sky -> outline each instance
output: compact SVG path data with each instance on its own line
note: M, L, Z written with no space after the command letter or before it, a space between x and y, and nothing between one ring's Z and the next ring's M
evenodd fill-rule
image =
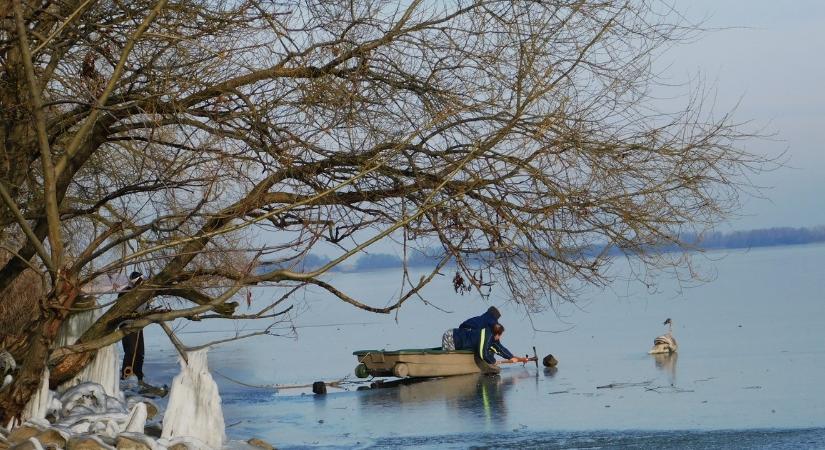
M732 217L716 226L719 231L743 230L778 227L811 227L825 225L825 96L825 0L797 0L782 2L764 0L663 0L669 2L690 21L699 22L707 29L694 41L676 46L659 56L654 63L671 84L700 79L711 92L715 112L722 113L735 109L734 120L747 123L747 129L765 136L740 143L750 152L782 158L783 166L752 178L752 183L760 187L759 196L743 195L742 208ZM385 240L370 247L372 252L394 253L397 247ZM321 246L320 254L339 255L337 248Z
M744 142L747 150L775 156L784 153L785 166L752 179L755 184L765 187L762 191L763 198L744 198L742 212L720 228L737 229L768 228L778 226L825 226L825 93L825 2L806 0L782 2L763 0L676 0L675 5L690 21L705 18L704 26L710 28L699 40L673 49L658 59L659 67L667 67L668 76L677 80L694 78L698 73L713 90L717 111L725 111L735 107L735 119L750 122L750 126L772 136L768 139L755 139Z

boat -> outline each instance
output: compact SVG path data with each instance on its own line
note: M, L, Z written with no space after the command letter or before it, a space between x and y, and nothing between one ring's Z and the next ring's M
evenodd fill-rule
M490 365L476 357L472 350L458 350L446 351L437 346L436 348L389 350L361 350L353 352L359 363L355 370L355 374L360 378L394 376L400 378L433 377L440 377L480 373L499 373L499 367Z

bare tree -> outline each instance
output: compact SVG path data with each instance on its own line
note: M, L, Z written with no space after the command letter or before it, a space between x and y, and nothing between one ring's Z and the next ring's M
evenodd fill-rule
M513 0L422 2L311 0L260 1L144 0L5 0L0 35L0 115L0 239L13 256L0 267L0 301L9 303L16 279L37 269L47 285L29 329L5 338L22 364L13 384L0 392L0 421L18 415L48 363L55 383L79 371L97 349L138 328L179 318L264 316L278 313L272 302L257 298L258 313L241 316L234 312L242 288L256 284L318 286L360 309L387 314L417 294L450 259L472 285L493 279L507 286L514 300L536 310L569 296L573 282L603 283L611 245L653 266L678 262L651 250L663 242L678 245L681 232L702 230L734 209L750 174L762 170L765 160L736 147L744 133L730 118L708 115L699 97L673 112L655 108L649 91L657 82L650 63L661 51L698 31L666 6L653 1ZM396 239L406 247L441 247L442 260L427 278L405 281L405 290L394 304L375 308L320 278L326 271L381 239ZM147 282L115 301L75 345L55 349L54 336L87 287L135 266L153 274ZM336 244L341 254L321 268L302 270L299 261L321 242ZM157 296L186 299L172 310L134 312ZM262 259L279 261L267 272L257 270Z

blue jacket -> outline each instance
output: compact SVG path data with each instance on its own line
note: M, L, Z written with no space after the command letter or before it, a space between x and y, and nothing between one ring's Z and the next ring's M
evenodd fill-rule
M473 330L484 328L488 328L488 331L498 322L491 312L488 311L483 314L466 320L459 326L459 328ZM509 359L513 357L512 353L498 341L493 341L492 347L494 352L498 354L505 359Z
M490 364L495 364L495 354L492 348L492 343L495 342L490 328L485 327L478 329L458 328L453 330L453 338L456 350L473 350L475 354L485 361Z

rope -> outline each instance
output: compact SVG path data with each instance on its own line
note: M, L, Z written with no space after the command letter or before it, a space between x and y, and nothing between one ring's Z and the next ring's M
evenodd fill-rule
M248 383L243 382L232 378L226 375L215 369L211 369L211 371L223 378L231 382L247 387L255 388L260 389L274 390L278 391L278 387L275 385L256 385Z
M281 389L290 389L312 387L314 384L306 384L280 385L276 384L264 385L257 385L241 381L228 376L215 369L211 369L212 372L229 381L245 387L260 389L272 390L277 391ZM359 382L349 381L347 376L342 379L328 382L324 382L327 386L340 387L342 384L349 383L357 384Z
M134 373L133 368L135 363L136 357L138 350L139 343L142 337L142 333L139 331L137 331L138 335L132 353L132 359L131 364L123 369L123 374L125 378L129 378Z

